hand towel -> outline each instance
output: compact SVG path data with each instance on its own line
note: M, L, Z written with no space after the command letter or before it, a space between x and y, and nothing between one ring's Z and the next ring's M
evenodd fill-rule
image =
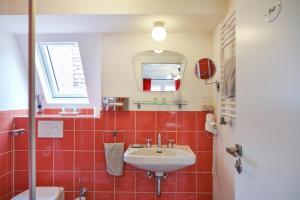
M235 60L235 56L233 56L231 57L225 61L224 68L224 82L223 93L224 97L228 98L236 96L235 95L235 64L236 66Z
M107 171L110 175L117 176L122 176L123 172L124 160L124 143L104 143L105 152L105 156L106 160Z
M217 134L216 122L213 114L211 113L207 113L206 116L205 126L205 130L210 132L214 134Z

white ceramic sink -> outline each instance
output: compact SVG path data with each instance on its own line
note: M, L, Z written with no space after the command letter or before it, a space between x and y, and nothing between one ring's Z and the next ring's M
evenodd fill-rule
M145 147L143 148L135 148L129 147L126 151L124 155L124 160L125 162L134 166L137 168L149 171L158 173L159 172L169 172L181 169L194 164L196 160L196 156L195 155L189 146L183 145L175 145L174 148L166 148L164 145L161 149L154 146L150 148Z

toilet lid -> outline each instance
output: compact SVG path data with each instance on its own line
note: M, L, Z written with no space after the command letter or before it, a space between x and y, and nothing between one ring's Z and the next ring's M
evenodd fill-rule
M37 187L36 190L36 195L38 200L61 200L61 198L63 195L63 188L59 187ZM23 192L12 198L11 200L29 200L29 190L27 190Z

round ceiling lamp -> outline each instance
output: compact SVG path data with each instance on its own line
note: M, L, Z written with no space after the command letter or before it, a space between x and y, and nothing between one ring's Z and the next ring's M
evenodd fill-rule
M154 21L154 26L152 30L152 36L153 40L160 42L164 40L166 38L167 34L166 29L164 27L164 22L160 21L156 21L155 23Z

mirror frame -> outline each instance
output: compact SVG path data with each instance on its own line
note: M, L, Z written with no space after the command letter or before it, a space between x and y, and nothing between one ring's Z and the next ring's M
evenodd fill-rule
M137 86L138 89L142 92L176 92L180 91L181 88L185 70L186 70L187 64L187 58L182 54L174 51L166 50L165 50L161 53L155 53L154 50L147 50L138 52L136 54L135 53L132 59L133 71ZM143 62L141 58L137 58L140 56L149 57L157 56L165 53L174 53L178 55L176 56L181 56L182 58L180 72L181 79L180 80L181 85L177 91L144 91L143 88L143 82L142 63L146 63L147 59L143 60ZM167 60L161 59L161 62L156 62L160 64L163 63L168 64L173 63L169 60ZM144 53L149 53L149 55L140 55ZM150 58L149 60L149 63L155 63L154 61L150 62ZM172 58L175 60L177 59Z

